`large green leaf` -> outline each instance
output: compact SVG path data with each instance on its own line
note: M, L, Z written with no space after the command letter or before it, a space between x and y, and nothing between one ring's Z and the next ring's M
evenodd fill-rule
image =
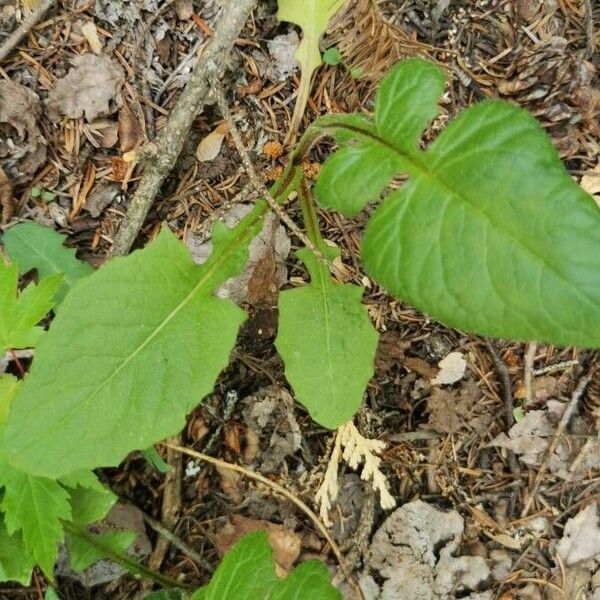
M309 269L311 280L309 285L281 292L279 299L279 323L276 347L284 361L286 376L295 393L296 399L308 409L313 419L325 427L335 428L350 419L360 407L366 386L373 373L373 366L378 336L368 317L366 307L361 303L363 288L349 284L341 285L333 281L326 266L320 263L309 250L303 249L297 253Z
M325 566L317 560L305 561L281 581L276 576L271 547L269 545L265 531L258 531L244 536L225 556L213 576L209 584L199 590L192 596L192 600L285 600L315 599L324 600L342 600L342 595L329 583L329 574Z
M52 228L43 226L37 223L30 222L18 224L10 229L2 237L2 242L12 261L16 263L21 273L36 269L40 278L56 274L63 274L62 283L56 295L57 302L61 302L69 291L78 280L92 273L94 269L88 264L75 258L75 251L64 246L65 236L60 235Z
M398 163L398 171L408 173L410 181L389 195L370 218L361 251L367 271L393 294L451 326L484 335L549 342L564 345L600 346L600 213L592 198L570 178L546 134L533 117L519 108L500 101L485 101L466 110L424 151L418 149L421 130L431 118L441 87L442 75L437 67L418 59L400 62L386 77L379 92L372 126L333 125L331 116L323 127L343 129L355 138L338 159L335 154L325 166L316 190L322 204L354 215L367 200L376 200L392 174L381 165ZM359 201L353 196L355 184L362 174L365 182L374 181L366 192L359 188ZM354 169L350 178L339 177L339 168ZM352 166L348 148L362 158ZM382 176L375 178L370 169L375 169Z
M60 284L62 278L59 274L43 279L38 285L30 284L19 296L18 291L18 269L16 265L6 263L0 253L0 354L9 348L25 348L35 346L44 332L42 328L36 326L39 322L53 306L53 298Z
M211 391L218 374L226 364L245 313L230 301L216 298L212 293L218 285L241 270L246 260L248 242L255 232L258 213L263 210L260 205L232 231L218 222L213 233L213 255L200 267L193 263L184 245L167 229L143 250L112 261L79 283L65 299L47 335L37 349L31 372L15 402L7 425L6 436L13 463L34 474L59 477L76 470L117 464L132 450L146 447L182 429L185 415Z

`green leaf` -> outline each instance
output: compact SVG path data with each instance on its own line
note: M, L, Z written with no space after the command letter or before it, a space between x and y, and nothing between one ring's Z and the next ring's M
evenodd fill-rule
M0 455L0 486L4 486L4 494L0 507L3 512L7 531L10 536L21 531L26 551L47 575L51 576L57 555L58 545L65 536L61 520L69 520L71 516L68 493L55 481L46 478L32 476L13 467Z
M308 561L297 567L284 581L277 578L271 550L264 531L246 534L224 557L214 574L209 584L196 592L190 600L233 600L238 598L246 600L298 600L302 598L325 600L342 600L341 594L331 585L326 567L318 561Z
M53 298L60 284L62 277L57 275L43 279L38 285L31 284L18 296L18 270L15 264L5 263L0 254L0 354L7 349L35 347L44 332L42 328L35 326L53 306Z
M6 419L10 412L11 403L19 390L20 382L10 375L0 376L0 490L4 489L0 504L0 512L4 513L2 524L5 539L9 535L11 539L5 541L15 550L15 558L10 564L9 570L12 574L29 570L32 562L39 564L46 574L51 575L57 552L58 543L63 540L63 528L60 519L69 519L71 515L67 492L56 482L45 478L33 477L12 467L7 461L5 455L4 432Z
M17 263L21 275L35 268L41 278L56 274L63 274L63 279L60 287L56 295L56 299L59 304L78 280L92 273L94 269L88 264L75 258L75 249L70 249L64 246L65 236L58 234L54 229L31 222L19 224L9 229L4 235L2 239L4 246L12 261Z
M143 250L115 259L79 283L66 298L47 335L37 350L30 374L16 399L7 425L6 436L13 463L35 474L58 478L75 470L118 464L128 452L148 446L181 430L186 414L210 392L221 369L226 365L240 325L247 315L232 302L217 298L212 293L218 285L241 270L247 258L248 243L255 233L263 209L261 203L234 230L217 222L213 235L213 254L201 267L193 263L184 245L166 228Z
M7 581L14 581L26 586L30 584L32 570L35 565L35 561L27 551L21 535L17 533L9 535L2 517L0 514L0 582Z
M58 594L54 588L50 587L48 587L45 594L44 599L45 600L60 600L60 598Z
M137 534L132 531L109 531L98 534L92 534L95 541L93 545L87 540L80 536L68 534L66 539L69 555L70 565L74 571L83 571L99 560L109 558L115 554L125 555L136 538Z
M315 421L322 425L333 429L350 419L360 407L366 386L373 373L373 365L378 336L368 317L366 307L361 303L363 289L357 286L337 284L331 279L327 267L319 262L309 250L303 249L297 253L309 269L311 280L309 285L281 292L279 299L279 327L275 345L285 364L286 377L294 390L296 399L306 407Z
M150 446L150 447L146 449L141 451L142 455L149 464L154 468L161 473L165 474L171 470L171 466L164 461L154 446Z
M372 161L363 156L351 178L337 177L335 191L321 181L316 189L321 203L353 215L367 199L375 199L385 186L383 173L358 200L353 198L355 181L362 176L374 179L369 169L380 169L381 152L396 154L400 171L409 174L409 181L388 196L369 219L361 251L367 271L394 295L454 328L490 336L540 341L563 345L600 346L600 213L592 198L571 179L546 134L530 114L502 101L487 101L473 106L456 118L425 151L418 150L420 133L435 113L434 107L441 90L442 71L419 58L399 63L383 81L377 99L373 124L367 127L336 125L331 117L324 125L339 137L338 129L344 129L353 149L363 147ZM323 170L330 181L335 176Z
M70 494L70 499L72 515L72 522L77 525L81 526L96 522L104 518L108 513L117 500L117 496L102 484L92 472L88 471L81 471L67 477L61 478L60 482L63 486L67 487Z
M322 62L319 47L320 36L325 32L329 21L346 0L278 0L278 19L296 24L302 29L303 36L295 55L302 68L303 73L311 74Z

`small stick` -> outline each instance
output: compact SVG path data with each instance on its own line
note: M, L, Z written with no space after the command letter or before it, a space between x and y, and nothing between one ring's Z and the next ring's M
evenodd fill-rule
M17 29L7 38L5 40L0 47L0 62L4 60L37 23L40 21L43 16L55 2L55 0L43 0L39 7L25 18Z
M531 508L544 474L546 470L548 461L555 451L558 445L560 439L576 409L579 402L591 378L589 376L582 379L572 394L571 398L563 413L555 432L552 441L545 454L534 481L531 489L528 494L527 500L521 514L521 519L527 516Z
M586 57L591 58L594 54L595 47L594 32L594 27L593 10L591 0L584 0L584 4L585 12L584 16L586 28Z
M172 110L166 125L161 130L154 143L147 145L148 162L114 241L111 255L125 255L131 247L163 182L172 169L183 147L186 138L196 116L206 102L210 90L208 77L211 73L222 74L230 52L257 0L230 0L223 9L216 27L215 34L207 44L193 72L190 80Z
M247 174L257 193L264 197L268 205L276 214L301 241L308 248L322 261L328 264L328 262L320 251L312 242L304 232L299 228L282 208L259 178L253 166L248 153L242 142L240 134L229 108L221 83L215 76L211 76L211 83L213 87L213 94L216 99L222 116L226 123Z
M504 403L504 416L505 426L508 431L514 423L513 406L513 394L512 385L508 368L495 347L489 340L485 339L484 342L493 360L495 368L500 376L502 388L502 392ZM514 453L509 449L508 456L509 466L511 473L515 474L520 472L519 466Z
M529 407L532 404L533 392L532 388L534 372L533 366L537 349L537 344L534 342L528 344L524 361L524 377L525 399L525 406Z
M144 513L143 514L144 521L161 536L178 549L184 554L190 557L194 562L208 573L212 573L214 571L214 567L203 557L160 523L148 515Z
M239 465L227 462L178 445L174 445L167 442L162 442L162 445L192 457L209 463L217 467L227 469L239 473L257 481L267 486L277 493L283 496L294 504L303 512L307 515L330 546L337 559L341 569L349 582L356 591L358 598L364 600L364 596L359 585L354 579L348 568L340 549L329 533L327 529L316 514L302 501L282 486L258 473L245 468Z

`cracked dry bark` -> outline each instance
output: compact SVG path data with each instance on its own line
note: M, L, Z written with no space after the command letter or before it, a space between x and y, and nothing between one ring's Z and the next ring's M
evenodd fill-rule
M127 254L133 243L163 182L174 166L183 146L186 137L196 116L205 104L210 91L210 78L222 75L230 52L251 11L255 7L257 0L230 0L222 11L215 29L215 33L202 53L189 82L170 113L167 123L152 143L148 144L146 152L147 159L142 177L133 196L128 210L115 237L111 254L115 256Z

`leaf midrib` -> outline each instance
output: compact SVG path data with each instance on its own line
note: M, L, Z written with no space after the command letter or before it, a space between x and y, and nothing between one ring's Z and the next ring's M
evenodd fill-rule
M598 305L596 301L578 288L552 265L545 260L543 256L525 243L522 239L515 237L508 231L491 218L488 214L472 203L458 192L454 190L434 172L428 169L422 162L414 159L418 157L411 156L389 141L381 137L374 131L346 124L346 123L329 125L333 128L343 129L360 134L386 147L397 154L403 160L417 173L431 180L445 190L453 197L458 199L461 203L480 216L490 225L502 233L506 237L514 241L537 261L550 271L587 303L594 307ZM425 155L427 152L419 152Z

